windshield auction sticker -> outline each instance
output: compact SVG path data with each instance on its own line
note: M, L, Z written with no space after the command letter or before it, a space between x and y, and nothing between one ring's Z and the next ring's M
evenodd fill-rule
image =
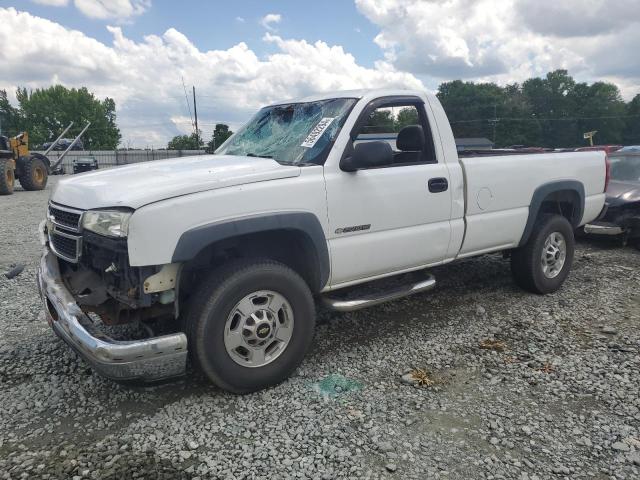
M301 145L301 147L312 148L327 129L335 118L336 117L323 117L320 121L311 131L304 141Z

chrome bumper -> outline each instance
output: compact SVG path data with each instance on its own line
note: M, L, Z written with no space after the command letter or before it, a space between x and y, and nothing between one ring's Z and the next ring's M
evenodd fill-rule
M114 380L138 380L150 382L177 376L184 374L186 368L187 350L187 338L183 332L136 341L118 341L109 337L97 329L90 318L82 311L65 285L60 274L58 259L46 245L38 271L37 280L47 319L54 332L68 344L100 374Z
M589 234L600 235L608 235L613 236L620 235L624 233L624 229L618 225L605 223L594 223L592 224L585 224L584 229L585 233Z

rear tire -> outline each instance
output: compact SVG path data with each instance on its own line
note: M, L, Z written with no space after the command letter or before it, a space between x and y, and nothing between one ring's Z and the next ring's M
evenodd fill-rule
M534 293L543 294L555 292L562 286L570 271L574 255L575 243L572 226L566 218L559 215L543 214L537 219L531 235L526 244L512 252L511 259L511 269L514 280L521 288Z
M29 156L24 162L22 169L22 173L19 179L21 185L25 190L32 191L43 190L46 186L48 178L48 169L45 163L42 159L33 156Z
M315 307L309 287L297 273L283 264L269 260L238 260L222 266L205 279L189 302L184 322L192 360L211 381L223 389L236 393L250 393L281 382L291 375L301 362L312 340L315 326Z
M14 190L15 176L15 172L13 166L13 159L0 159L0 195L8 195L12 194Z

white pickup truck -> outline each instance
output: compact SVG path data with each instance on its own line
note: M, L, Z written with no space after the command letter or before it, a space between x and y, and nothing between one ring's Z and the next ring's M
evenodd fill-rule
M41 237L45 249L37 277L48 320L54 331L102 374L114 379L152 381L185 373L187 358L214 383L232 392L251 392L282 381L300 364L314 336L315 298L338 311L354 310L433 288L435 281L428 268L493 251L510 255L514 281L527 291L542 294L556 291L568 276L574 253L574 229L597 218L604 207L607 166L604 152L514 154L475 152L460 159L446 114L435 95L403 90L368 90L324 94L265 107L212 155L164 160L87 173L61 180L52 193ZM346 287L412 271L419 273L416 280L371 297ZM116 339L104 333L104 325L117 325L138 321L147 336L133 340Z

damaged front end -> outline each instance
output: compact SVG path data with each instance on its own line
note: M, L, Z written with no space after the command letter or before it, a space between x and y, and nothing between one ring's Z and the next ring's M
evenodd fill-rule
M132 268L129 264L126 238L112 238L83 229L81 221L84 212L51 203L47 220L42 226L43 254L38 274L38 281L49 323L56 333L103 375L118 380L132 380L153 381L184 374L187 355L187 337L175 328L178 307L175 296L180 264ZM137 339L115 339L111 326L136 324L147 334Z
M175 300L175 286L179 264L173 264L155 267L130 267L128 260L126 239L110 239L91 232L84 231L82 235L82 254L76 263L65 261L60 262L62 276L79 305L86 311L98 314L106 325L118 325L141 322L146 323L150 321L156 323L162 320L170 320L177 316Z

